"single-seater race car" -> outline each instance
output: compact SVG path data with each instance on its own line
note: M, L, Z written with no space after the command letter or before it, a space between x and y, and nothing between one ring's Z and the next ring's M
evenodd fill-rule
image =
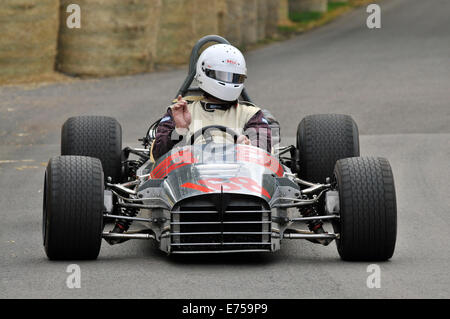
M43 208L43 239L46 255L51 259L96 259L103 239L110 244L118 244L131 239L154 240L161 250L171 254L273 252L280 249L282 239L305 239L317 244L327 245L334 240L340 257L345 260L361 260L382 261L392 257L396 240L396 200L393 176L390 165L385 158L360 157L358 127L350 116L334 114L305 116L298 125L296 145L279 147L279 125L270 113L264 111L273 131L274 147L271 153L253 146L233 143L216 143L210 136L213 129L232 135L236 142L237 133L229 128L215 125L202 128L193 134L190 143L177 147L154 162L151 150L159 121L150 126L140 148L122 147L120 124L114 118L99 116L70 117L62 126L61 155L50 159L45 174ZM208 42L229 43L223 37L208 36L199 40L192 50L188 75L178 93L187 98L198 93L198 88L191 87L200 48ZM244 89L241 98L246 101L251 100ZM197 136L203 136L203 144L195 143ZM333 230L324 231L323 224Z

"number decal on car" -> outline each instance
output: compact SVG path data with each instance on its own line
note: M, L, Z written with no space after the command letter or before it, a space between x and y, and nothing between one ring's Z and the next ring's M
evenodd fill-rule
M230 191L238 191L244 189L253 193L261 194L266 197L270 199L271 197L267 190L252 179L248 177L235 177L231 178L207 178L198 180L198 184L188 183L182 184L181 187L193 189L204 192L221 191L229 192Z
M176 152L165 159L158 165L153 169L149 178L155 178L159 179L164 177L174 170L179 168L191 164L199 162L193 155L190 151L185 151L181 150Z

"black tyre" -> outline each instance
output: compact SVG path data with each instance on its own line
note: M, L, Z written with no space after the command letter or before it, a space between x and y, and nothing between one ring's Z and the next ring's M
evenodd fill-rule
M357 126L351 116L338 114L321 114L307 116L299 123L297 131L297 148L299 152L299 161L298 165L300 178L311 182L324 183L326 178L333 176L333 171L336 161L343 158L354 157L359 156L359 136Z
M100 160L94 158L78 156L58 156L51 159L48 164L45 175L43 213L43 235L45 251L49 259L55 260L68 259L96 259L99 253L101 244L102 223L104 200L104 193L103 172Z
M110 176L114 182L120 182L121 170L122 134L121 126L114 118L101 116L81 116L69 118L64 124L62 128L61 139L61 155L75 155L92 157L100 159L102 163L105 178Z
M392 257L395 248L397 224L396 199L393 175L389 162L383 158L365 158L361 157L342 159L337 162L335 168L335 176L339 193L340 207L340 220L334 224L335 232L340 234L340 238L336 241L339 254L343 260L356 261L383 261Z

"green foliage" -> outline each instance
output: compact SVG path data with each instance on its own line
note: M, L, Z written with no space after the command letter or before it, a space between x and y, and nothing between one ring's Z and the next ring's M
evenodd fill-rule
M321 19L324 15L323 13L317 12L290 12L289 15L290 20L294 22L304 24ZM330 1L328 4L328 12L329 12L333 11L339 8L349 6L349 2L336 2ZM287 30L281 30L284 31L289 31Z
M306 23L317 20L321 18L323 14L319 12L293 12L288 14L291 21L295 22Z
M328 4L328 10L329 12L341 7L349 6L349 3L347 2L337 2L329 1Z
M277 28L280 33L290 33L295 32L298 28L298 26L294 25L295 26L279 25Z

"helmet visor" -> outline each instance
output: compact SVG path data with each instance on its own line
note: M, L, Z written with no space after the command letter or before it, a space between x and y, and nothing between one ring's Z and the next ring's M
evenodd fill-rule
M244 83L245 79L246 79L246 75L222 71L213 70L209 69L205 69L205 74L209 77L219 81L225 82L227 83L240 84Z

